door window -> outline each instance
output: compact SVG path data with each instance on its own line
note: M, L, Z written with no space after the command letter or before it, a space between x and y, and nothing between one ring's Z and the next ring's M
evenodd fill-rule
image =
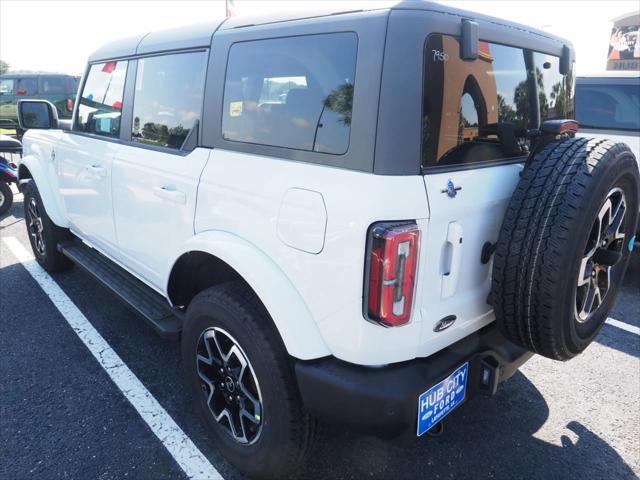
M355 33L336 33L242 42L234 44L230 49L225 83L222 127L223 138L234 141L343 155L348 150L352 112L357 46L357 37Z
M74 130L109 137L120 137L120 124L124 89L127 66L127 61L113 61L99 64L92 64L85 82L79 103L77 118Z
M13 93L14 83L14 79L0 79L0 94L9 94Z
M40 82L40 92L43 94L64 94L69 92L67 77L41 77Z
M559 61L556 57L518 48L481 41L478 59L466 62L459 57L460 47L457 37L443 35L431 35L425 45L425 63L422 138L422 166L463 165L482 162L505 160L526 155L529 151L528 129L538 128L540 121L558 118L573 118L572 75L563 76L559 72Z
M133 112L132 141L168 148L180 149L189 133L201 116L205 73L207 58L207 52L203 51L168 55L139 59L138 63Z
M37 84L37 78L18 78L16 82L16 93L19 95L34 95L38 93Z

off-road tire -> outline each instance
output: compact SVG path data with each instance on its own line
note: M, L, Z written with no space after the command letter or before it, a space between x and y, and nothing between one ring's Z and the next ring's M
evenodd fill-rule
M34 181L30 181L23 185L24 203L24 217L28 235L34 255L37 261L46 271L51 273L63 271L70 269L74 264L58 250L58 244L63 241L72 239L73 237L69 230L58 226L52 222L47 213L36 185ZM44 246L44 250L40 249L36 246L36 241L30 229L32 215L29 210L31 203L35 202L42 224L42 242Z
M584 350L599 332L616 297L631 255L632 239L636 228L640 182L636 160L627 145L604 140L574 138L548 145L526 167L508 206L496 247L493 265L491 298L500 331L511 341L541 355L558 360L570 359ZM622 249L612 273L607 292L592 313L580 321L577 307L579 275L588 271L581 265L596 222L611 192L623 192L626 203L626 214L618 230L624 234Z
M13 193L9 185L5 182L0 180L0 216L4 215L11 207L13 203Z
M318 425L315 420L305 411L298 391L292 362L278 333L268 314L253 292L241 282L231 282L210 288L198 294L189 305L181 340L182 357L186 380L197 408L209 427L218 449L239 469L253 478L270 479L290 478L300 467L315 438ZM260 434L253 444L240 444L216 421L207 404L208 395L199 377L196 356L198 342L202 334L214 327L222 329L235 339L253 367L261 391L263 408L263 422Z

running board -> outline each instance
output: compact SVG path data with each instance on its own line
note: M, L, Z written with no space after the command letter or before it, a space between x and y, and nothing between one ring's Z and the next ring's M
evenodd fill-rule
M122 268L96 250L79 241L58 243L58 249L69 259L89 273L112 291L144 318L156 331L163 338L175 340L179 339L182 326L182 321L174 313L166 299Z

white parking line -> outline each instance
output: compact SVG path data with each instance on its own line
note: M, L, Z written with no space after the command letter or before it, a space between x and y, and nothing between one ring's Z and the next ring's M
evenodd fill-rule
M7 237L2 239L13 254L40 286L74 331L107 373L112 380L161 442L189 478L199 480L223 478L165 410L115 352L53 279L38 264L30 252L14 237Z
M606 323L631 333L638 335L640 335L640 328L618 320L609 317L608 319L607 317Z

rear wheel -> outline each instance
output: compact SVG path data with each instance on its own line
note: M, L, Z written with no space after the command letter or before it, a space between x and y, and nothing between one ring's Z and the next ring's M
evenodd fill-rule
M0 180L0 215L4 215L11 207L13 203L13 194L11 189L9 185L5 182Z
M282 342L270 318L253 293L244 284L233 282L207 289L196 296L189 306L182 336L182 355L186 378L198 408L216 441L216 445L235 466L253 478L287 478L300 467L314 437L315 423L304 410L297 387L293 367Z
M39 264L49 273L67 270L73 266L72 262L56 249L59 242L73 238L69 231L54 224L47 214L35 182L30 181L24 185L23 191L24 197L25 219L30 242L35 257Z
M582 352L596 336L615 300L630 258L637 218L640 183L637 164L627 145L592 139L575 138L546 146L526 168L509 204L496 248L493 267L492 297L498 325L504 335L512 341L532 351L554 359L566 360Z

